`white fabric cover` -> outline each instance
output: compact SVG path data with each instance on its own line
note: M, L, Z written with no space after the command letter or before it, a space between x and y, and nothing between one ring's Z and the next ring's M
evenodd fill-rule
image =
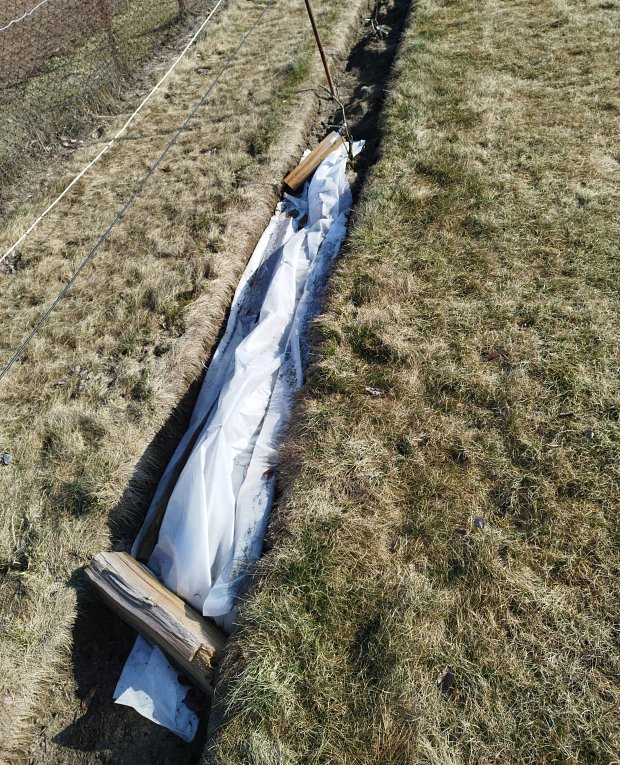
M233 627L235 600L250 565L259 557L275 486L274 469L279 439L290 415L295 390L302 386L305 349L303 334L316 310L332 262L344 238L352 200L346 175L347 153L343 146L321 164L300 198L287 196L280 204L252 256L236 292L226 330L207 373L188 428L160 482L143 528L133 547L135 555L157 507L169 496L158 540L148 565L165 585L206 616L212 617L227 632ZM178 699L188 689L178 683L177 673L161 652L140 638L129 658L115 692L116 702L132 706L149 718L191 741L197 728L197 719Z

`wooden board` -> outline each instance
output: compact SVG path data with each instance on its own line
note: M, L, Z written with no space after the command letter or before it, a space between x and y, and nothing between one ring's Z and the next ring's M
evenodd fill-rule
M294 170L285 177L284 183L290 190L295 191L300 188L326 157L341 146L343 142L342 136L335 132L331 132Z
M85 570L86 575L106 604L152 643L160 647L194 684L208 694L212 693L213 662L216 655L223 650L226 640L224 633L204 618L177 596L161 584L147 569L126 553L105 552L96 556Z

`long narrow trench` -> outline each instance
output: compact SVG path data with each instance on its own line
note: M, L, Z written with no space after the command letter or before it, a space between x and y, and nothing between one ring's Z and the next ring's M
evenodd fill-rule
M197 706L204 719L197 736L191 744L187 744L173 734L145 720L132 710L114 705L112 701L113 690L135 638L135 633L99 604L78 580L76 586L81 594L80 614L75 624L71 668L73 677L59 678L59 694L74 685L76 694L82 700L81 715L76 719L65 719L59 714L41 730L30 762L63 765L105 763L160 764L198 762L205 745L208 729L208 711L198 699ZM368 13L359 19L354 42L347 60L334 65L334 74L340 98L345 105L350 128L354 138L366 138L366 148L356 165L357 177L353 187L355 197L359 194L368 170L375 162L381 141L381 109L404 27L413 4L411 0L383 0L377 3L379 24L386 34L378 34L368 21L375 9L375 2L369 2ZM148 450L171 450L189 419L201 380L192 386L168 422L157 435ZM328 131L341 122L340 109L327 94L318 97L317 117L308 137L308 145L315 145ZM126 546L136 529L116 526L112 518L112 536L120 546Z

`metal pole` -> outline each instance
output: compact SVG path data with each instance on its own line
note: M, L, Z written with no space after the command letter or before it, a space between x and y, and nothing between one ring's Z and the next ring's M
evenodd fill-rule
M305 4L307 9L314 34L324 67L328 83L332 95L335 99L337 95L330 71L329 66L320 35L316 21L311 3L311 0L305 0Z

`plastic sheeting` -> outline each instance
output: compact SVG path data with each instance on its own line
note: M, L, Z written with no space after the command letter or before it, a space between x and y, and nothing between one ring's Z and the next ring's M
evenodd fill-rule
M285 197L256 247L235 294L227 327L207 372L189 426L161 480L132 553L136 555L158 506L169 497L158 539L148 565L164 584L204 615L212 618L227 632L234 622L235 601L250 566L259 557L275 487L274 468L279 439L290 415L295 391L303 384L306 350L303 339L309 320L315 315L331 262L341 248L353 199L346 176L347 152L343 146L322 163L300 197ZM126 664L115 693L117 703L126 704L189 741L195 736L198 720L181 701L188 689L179 683L178 674L161 651L139 638Z

